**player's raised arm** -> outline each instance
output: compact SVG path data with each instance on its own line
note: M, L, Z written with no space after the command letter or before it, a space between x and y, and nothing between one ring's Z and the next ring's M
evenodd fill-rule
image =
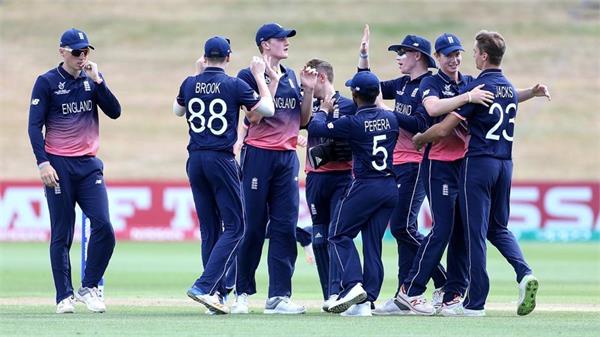
M370 68L369 60L368 55L369 57L369 48L370 30L369 25L365 24L363 31L363 35L359 49L358 70L366 69Z
M302 86L303 90L303 96L301 104L301 115L300 126L303 127L307 125L311 118L312 114L312 107L314 95L314 89L316 85L318 74L316 70L311 67L305 66L302 70L300 76Z
M262 116L266 117L270 117L274 115L274 105L272 96L266 83L264 76L266 65L263 59L255 56L252 60L250 65L250 69L254 78L256 82L261 99L259 103L250 113L257 113Z

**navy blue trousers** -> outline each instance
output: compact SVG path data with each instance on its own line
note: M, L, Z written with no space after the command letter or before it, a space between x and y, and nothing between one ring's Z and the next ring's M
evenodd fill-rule
M455 294L463 295L467 286L466 275L466 248L463 240L462 222L460 218L460 212L457 205L458 199L458 189L459 177L462 159L451 162L424 159L423 163L424 173L423 178L426 191L429 199L433 222L432 230L423 240L416 255L411 269L408 276L404 281L405 288L409 296L415 296L424 293L428 282L434 270L439 268L439 263L448 245L447 262L447 281L443 288L450 299Z
M59 187L54 188L44 187L49 209L51 225L50 257L54 282L56 290L56 299L57 303L73 294L71 267L69 253L73 240L75 219L75 204L77 203L90 220L91 231L84 277L82 287L97 287L108 265L114 249L116 240L109 216L108 199L103 174L103 164L101 160L93 156L71 157L58 156L49 154L49 161L59 176Z
M336 259L330 259L330 252L328 239L330 236L331 223L333 219L334 212L338 204L352 179L351 171L330 172L308 172L306 179L306 199L310 212L313 225L313 230L312 241L318 273L324 299L328 299L330 295L337 294L341 291L340 286L340 269Z
M227 270L235 260L244 231L244 218L241 187L240 169L232 153L220 151L192 151L189 156L187 164L187 172L190 183L198 218L200 222L202 258L204 270L201 276L196 280L194 285L210 295L218 291L222 294L226 293L224 280Z
M342 291L339 295L344 296L350 289L358 283L362 283L367 295L367 301L373 302L378 298L384 275L383 265L381 259L383 237L392 212L397 203L398 195L394 177L377 178L357 179L352 181L345 196L340 202L336 211L332 235L329 239L333 253L333 258L338 260L342 273ZM353 240L361 232L363 247L363 270L359 255Z
M298 176L299 162L295 151L280 151L260 149L249 145L245 145L241 155L246 218L246 231L238 253L236 290L238 294L245 293L250 295L256 293L255 273L260 261L268 225L269 238L268 259L269 287L268 296L291 296L292 288L291 281L297 256L296 235L296 227L298 218L299 196Z
M417 220L418 214L426 194L422 178L421 165L418 163L406 163L393 166L398 190L398 202L392 214L390 221L390 227L391 233L396 240L398 251L398 289L408 275L413 263L414 259L424 237L418 230L418 224ZM446 276L444 267L439 263L437 267L433 269L431 277L436 288L444 286L446 282Z
M465 240L467 244L468 277L469 285L464 303L465 308L476 310L484 309L486 299L489 292L489 280L486 270L486 238L496 247L515 270L518 283L525 276L532 273L514 236L507 227L510 210L510 193L512 174L512 160L502 160L489 157L466 157L460 179L460 199L461 211L465 224Z

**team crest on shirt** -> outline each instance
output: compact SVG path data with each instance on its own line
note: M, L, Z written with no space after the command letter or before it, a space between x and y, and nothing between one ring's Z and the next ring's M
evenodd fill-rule
M84 86L84 90L87 91L91 91L91 87L89 82L86 80L83 82Z
M446 84L448 85L444 85L444 90L443 88L442 94L445 96L455 96L455 94L451 89L451 84Z
M266 74L265 75L265 81L268 86L271 82L271 81L270 77Z
M69 93L71 91L69 90L64 90L66 82L59 82L58 86L58 90L54 92L57 95L64 95Z
M397 89L396 93L398 96L402 96L404 95L405 87L407 85L404 85L401 90L398 91Z

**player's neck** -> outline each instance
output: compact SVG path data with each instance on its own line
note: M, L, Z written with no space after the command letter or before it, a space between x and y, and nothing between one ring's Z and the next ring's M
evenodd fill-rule
M80 72L81 74L81 69L77 68L73 68L68 66L66 62L64 62L61 67L69 74L75 78L79 77Z
M427 69L419 68L420 69L415 69L412 71L411 71L409 75L411 80L413 80L422 76L427 73Z
M334 87L332 83L328 83L325 88L325 97L329 97L335 95L336 92Z
M451 79L455 81L456 82L458 82L459 76L459 71L453 72L447 72L442 70L443 73Z

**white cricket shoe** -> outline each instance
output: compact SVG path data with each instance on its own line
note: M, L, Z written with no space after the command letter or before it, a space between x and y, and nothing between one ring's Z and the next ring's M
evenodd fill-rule
M359 304L355 304L351 305L348 309L340 314L341 316L348 317L368 317L372 316L371 308L371 304L369 301Z
M446 302L442 303L442 305L439 311L440 315L448 317L459 316L464 316L463 298L457 294L451 301Z
M536 277L530 274L524 277L519 284L519 297L518 301L517 314L521 316L526 315L530 313L535 309L536 303L536 294L539 287L539 283Z
M201 289L196 287L197 286L193 286L187 290L187 296L199 303L204 305L210 311L215 314L228 314L230 311L230 309L220 301L219 295L216 293L212 295L204 293Z
M390 298L392 299L387 300L384 304L375 308L372 312L372 314L378 316L401 315L408 315L412 313L408 307L404 305L394 298Z
M249 309L248 300L249 295L245 293L241 293L243 294L236 295L235 301L231 307L231 311L230 309L231 314L247 314L249 313Z
M486 316L485 310L483 309L479 310L475 310L463 308L464 312L463 316L466 317L481 317Z
M70 296L62 300L57 304L56 311L57 314L72 313L76 312L75 311L74 304L75 304L75 300L73 296Z
M102 313L106 311L106 307L102 297L100 297L97 287L91 288L86 287L82 287L74 294L76 299L81 302L85 303L88 309L94 312Z
M430 316L435 314L435 309L429 304L425 298L424 294L419 295L415 296L408 296L403 286L402 285L396 298L400 303L408 307L413 313L417 315L421 315Z
M267 299L265 306L264 314L304 314L306 311L305 307L297 304L293 303L289 297L285 296L278 296Z
M338 299L331 304L329 308L329 312L336 313L341 313L345 311L354 304L359 303L367 299L367 293L363 288L361 283L357 283L354 287L352 287L348 293L344 296Z
M436 312L439 312L442 306L443 302L444 295L444 291L442 287L435 289L432 294L432 305Z
M334 302L337 300L338 296L337 294L333 294L322 304L321 311L324 312L330 312L329 309L329 308L333 302Z

